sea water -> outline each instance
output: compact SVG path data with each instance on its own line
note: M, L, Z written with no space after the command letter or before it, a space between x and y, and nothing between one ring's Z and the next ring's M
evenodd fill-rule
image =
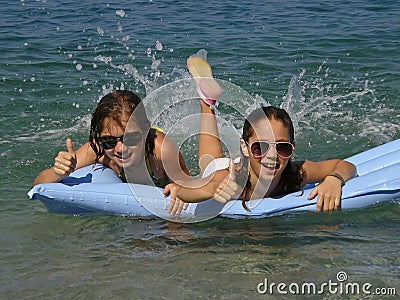
M67 216L48 213L40 202L29 201L26 194L40 170L51 166L58 151L65 149L65 139L71 137L76 148L87 141L91 111L102 96L115 89L131 89L144 98L167 84L189 78L185 60L192 54L207 56L216 78L250 94L226 101L240 108L238 117L222 105L217 109L221 120L238 128L249 109L263 103L284 107L291 114L296 128L296 159L313 159L344 158L400 137L399 112L400 59L399 54L400 28L400 5L398 1L210 1L101 1L38 1L23 0L19 1L2 1L0 8L0 129L0 181L1 187L0 230L0 299L227 299L282 298L287 297L269 284L287 284L282 291L299 298L310 297L329 299L346 298L378 298L376 287L389 294L394 287L399 294L400 286L399 236L400 210L398 201L359 210L324 214L306 213L259 219L236 220L219 218L196 224L180 224L154 218L149 219L103 216ZM295 288L303 283L315 283L318 287L330 281L337 283L372 284L371 294L354 294L325 289L320 295L296 293ZM180 145L190 170L197 172L196 139L178 126L176 130L186 138ZM194 108L188 103L175 113L157 120L166 129Z

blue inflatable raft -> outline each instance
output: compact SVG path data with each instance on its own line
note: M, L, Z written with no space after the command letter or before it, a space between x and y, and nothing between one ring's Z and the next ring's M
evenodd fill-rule
M61 183L40 184L32 188L28 193L31 200L40 200L50 212L69 214L99 213L109 215L119 215L145 217L152 217L157 216L173 220L178 220L170 216L166 209L170 200L162 195L162 189L150 186L122 183L113 171L100 165L79 169L73 173ZM361 153L346 159L357 166L358 177L354 178L346 183L342 191L341 209L356 209L379 203L400 199L400 139L399 139ZM262 199L250 202L251 213L242 208L241 201L235 200L223 205L212 199L198 204L192 204L178 217L180 221L189 222L204 220L217 215L236 218L245 216L254 217L262 217L297 211L315 211L315 200L306 200L314 185L308 185L301 196L299 192L279 197Z

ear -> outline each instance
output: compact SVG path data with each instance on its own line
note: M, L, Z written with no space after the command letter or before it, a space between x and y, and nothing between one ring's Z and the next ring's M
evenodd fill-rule
M294 149L296 147L296 143L294 142L292 142Z
M241 138L240 141L240 146L242 154L246 157L249 157L249 153L247 145L245 141Z

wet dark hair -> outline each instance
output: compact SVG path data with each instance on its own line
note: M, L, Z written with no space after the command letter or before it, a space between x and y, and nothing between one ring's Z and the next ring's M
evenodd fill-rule
M147 134L146 143L146 150L150 150L151 154L153 152L154 144L154 139L149 136L154 134L153 130L149 132L150 124L140 97L131 91L123 90L117 90L102 97L92 114L89 139L90 144L96 155L96 163L104 154L104 150L99 143L99 137L104 128L104 121L106 118L110 118L117 124L123 128L130 118L133 112L135 111L134 120L139 126L145 136Z
M257 108L252 111L245 120L242 135L242 139L247 143L250 137L254 134L254 130L251 124L254 124L266 117L270 120L274 120L282 122L289 132L289 142L294 143L294 127L291 119L288 113L283 109L271 106ZM305 173L303 168L293 163L290 157L288 163L282 173L281 180L279 185L281 188L278 194L285 194L300 190ZM251 186L250 180L250 176L248 168L249 164L249 158L243 155L241 172L238 175L238 182L244 186L242 202L243 209L250 211L245 202L249 194Z

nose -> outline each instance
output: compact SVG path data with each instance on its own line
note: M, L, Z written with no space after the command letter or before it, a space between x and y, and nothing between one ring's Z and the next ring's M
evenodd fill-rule
M118 140L116 146L114 148L115 151L119 153L123 153L122 152L125 146L120 140Z
M265 160L272 160L270 159L276 160L278 155L277 156L277 152L276 149L275 144L271 144L273 145L270 145L265 155L263 156L262 161Z

